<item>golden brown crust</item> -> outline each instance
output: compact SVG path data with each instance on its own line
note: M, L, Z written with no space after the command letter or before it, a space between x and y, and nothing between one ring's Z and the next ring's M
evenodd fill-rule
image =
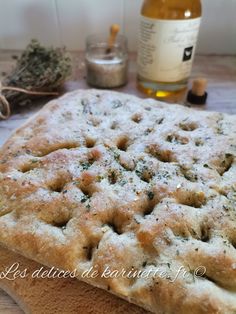
M51 102L7 141L0 153L0 243L30 258L45 264L72 270L77 269L79 279L85 270L93 266L99 271L99 276L93 279L81 278L93 285L101 287L156 313L236 313L236 194L236 117L222 114L196 111L176 105L169 105L151 100L145 100L119 93L91 90L73 92ZM145 278L130 278L123 276L105 278L101 276L107 266L109 270L144 271L157 275L150 275ZM193 276L194 270L200 266L206 267L206 274L202 277ZM184 269L187 273L175 279L179 269Z
M24 311L25 314L29 314L33 313L40 314L56 314L60 313L67 314L102 314L106 313L113 314L119 314L123 313L130 314L151 314L141 308L116 297L104 290L96 288L83 282L77 280L73 278L59 278L55 276L50 278L34 278L33 274L43 268L43 271L49 271L51 270L34 261L27 259L20 255L6 249L0 246L0 273L6 274L6 269L13 265L12 269L17 269L21 272L22 276L14 279L13 273L7 275L7 278L1 278L0 283L0 288L5 290L20 306ZM3 304L1 304L1 313L5 313ZM10 309L6 312L10 313Z

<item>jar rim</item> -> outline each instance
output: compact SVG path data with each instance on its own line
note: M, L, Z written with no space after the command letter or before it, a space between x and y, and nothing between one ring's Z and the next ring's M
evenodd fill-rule
M95 34L91 34L86 37L86 44L87 48L93 46L99 46L108 47L108 41L109 35L106 33L93 33ZM122 47L127 48L127 38L126 36L122 34L118 34L114 43L113 47Z

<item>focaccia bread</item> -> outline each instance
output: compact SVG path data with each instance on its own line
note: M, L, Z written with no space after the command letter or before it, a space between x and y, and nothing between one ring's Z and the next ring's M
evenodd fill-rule
M169 314L236 313L236 116L194 110L177 105L169 105L149 99L141 100L136 97L114 92L91 90L73 92L50 102L34 117L12 135L0 152L0 243L5 246L43 264L75 272L79 279L106 290L155 313Z
M0 288L6 291L18 304L24 312L24 314L107 314L151 314L142 308L128 302L104 290L96 288L90 285L78 280L70 278L33 278L33 276L28 276L23 278L19 277L14 280L8 280L13 278L13 274L8 274L7 278L1 278L0 283ZM32 274L43 267L43 271L50 271L46 267L0 246L0 273L6 273L6 268L16 263L20 263L18 268L22 273L25 268L28 274ZM2 295L2 291L0 290L1 301L0 304L0 314L22 314L22 312L14 311L14 308L8 309L6 302L3 302Z

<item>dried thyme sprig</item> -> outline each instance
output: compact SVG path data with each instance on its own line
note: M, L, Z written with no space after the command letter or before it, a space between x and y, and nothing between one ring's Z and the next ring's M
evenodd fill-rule
M59 88L71 72L71 61L69 57L66 53L65 49L53 48L45 48L36 40L32 40L18 60L16 66L12 72L4 79L3 84L5 86L12 86L22 88L31 91L49 92L54 91ZM31 98L36 96L29 95L14 91L4 90L3 94L11 105L12 106L28 104Z

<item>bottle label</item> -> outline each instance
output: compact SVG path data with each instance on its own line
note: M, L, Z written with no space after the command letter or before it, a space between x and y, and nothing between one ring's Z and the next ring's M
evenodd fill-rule
M143 78L150 80L162 82L177 82L187 78L190 76L200 24L201 18L182 20L162 20L149 18L141 16L139 36L138 61L138 74Z

